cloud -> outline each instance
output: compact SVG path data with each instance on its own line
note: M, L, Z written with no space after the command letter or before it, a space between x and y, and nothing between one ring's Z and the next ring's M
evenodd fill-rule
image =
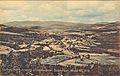
M94 22L111 21L115 21L120 19L120 1L0 1L0 21L1 23L13 21L28 20L47 20L51 21L55 20L64 21L83 22Z

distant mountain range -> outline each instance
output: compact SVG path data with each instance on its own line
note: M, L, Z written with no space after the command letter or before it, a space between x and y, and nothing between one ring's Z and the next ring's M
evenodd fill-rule
M28 26L26 27L37 26L48 27L52 25L55 27L57 25L63 25L61 26L65 25L63 26L69 26L67 25L72 26L76 24L76 23L69 22L65 22L55 21L15 21L6 23L4 24L6 25L19 27L24 27Z
M62 30L60 29L65 30L78 30L82 29L89 30L100 30L98 29L103 30L107 30L105 29L110 30L115 30L119 28L120 24L120 22L112 22L110 23L106 22L102 23L90 24L77 23L67 22L53 21L12 21L14 22L9 22L4 24L8 26L19 27L26 27L34 29L38 29L42 28L49 29L58 29Z

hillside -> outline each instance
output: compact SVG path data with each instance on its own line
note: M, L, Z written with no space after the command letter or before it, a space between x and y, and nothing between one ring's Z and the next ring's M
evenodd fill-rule
M120 26L119 22L107 23L86 24L76 23L63 22L45 21L44 22L38 21L25 21L19 22L15 21L17 22L12 22L0 25L0 57L2 62L1 63L2 69L7 69L11 68L12 69L17 67L19 69L33 69L46 70L48 69L53 70L54 67L57 70L63 69L63 70L71 68L71 70L80 70L80 73L85 72L88 70L87 73L91 73L94 69L95 72L96 65L107 66L120 65L120 61L119 60L120 56L119 37L119 26Z

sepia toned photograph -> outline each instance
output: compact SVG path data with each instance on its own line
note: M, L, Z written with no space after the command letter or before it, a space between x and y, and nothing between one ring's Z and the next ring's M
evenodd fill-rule
M0 76L120 76L120 31L120 0L113 1L95 0L91 1L87 0L83 1L66 0L56 1L50 0L42 1L37 0L37 1L30 0L14 1L7 0L5 1L0 1Z

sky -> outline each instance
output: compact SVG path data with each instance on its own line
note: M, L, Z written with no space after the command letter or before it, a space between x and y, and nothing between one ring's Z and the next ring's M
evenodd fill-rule
M69 22L90 23L105 22L109 22L120 21L120 1L0 1L0 23L3 23L15 21L60 21Z

